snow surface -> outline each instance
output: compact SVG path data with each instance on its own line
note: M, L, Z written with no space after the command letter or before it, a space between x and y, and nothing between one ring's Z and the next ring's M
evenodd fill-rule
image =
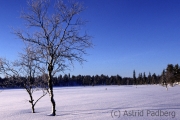
M47 95L39 101L35 107L36 113L31 113L31 107L28 101L29 97L25 90L17 89L13 89L3 90L0 94L0 120L62 120L121 120L156 120L180 120L180 86L170 87L167 92L166 88L159 85L143 85L141 86L124 86L108 86L70 87L66 87L54 88L54 92L56 104L57 116L48 116L51 112L51 105L50 100L48 95ZM41 92L35 92L34 95L37 99L37 96L41 95ZM129 112L134 114L128 114Z

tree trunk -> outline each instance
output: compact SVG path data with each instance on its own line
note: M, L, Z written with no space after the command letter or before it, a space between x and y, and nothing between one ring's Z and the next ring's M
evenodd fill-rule
M34 102L32 95L32 93L30 93L30 95L31 101L30 101L32 108L32 113L35 113Z
M31 103L32 111L32 113L35 113L34 102L33 104L34 101L32 95L33 94L28 92L30 97L29 103L30 102Z
M49 115L55 116L56 114L55 106L56 106L54 98L53 90L52 79L52 73L51 75L52 71L49 71L48 77L48 81L49 93L50 98L52 105L52 113Z
M166 89L168 92L168 85L166 83Z
M35 111L33 103L32 104L32 113L35 113Z

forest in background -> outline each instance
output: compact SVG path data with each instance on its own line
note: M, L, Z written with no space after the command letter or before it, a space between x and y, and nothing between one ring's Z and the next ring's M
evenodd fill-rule
M172 86L176 83L180 82L180 67L178 64L174 65L172 64L168 64L166 69L163 70L161 75L151 74L150 72L147 76L145 72L143 73L136 74L135 69L133 72L133 78L129 77L122 77L119 75L112 76L104 75L97 75L93 76L87 75L79 75L77 76L68 74L62 75L56 76L58 77L53 77L53 85L56 86L87 86L106 85L133 85L160 84L165 85L169 84ZM10 77L0 78L0 83L1 87L6 88L23 88L25 84L26 85L27 85L26 78L21 77L21 79L24 79L24 81L19 81L17 80L19 79L14 76ZM47 84L46 80L48 76L47 74L43 74L43 75L32 79L33 83L38 83L39 85L40 87L43 83L45 87Z

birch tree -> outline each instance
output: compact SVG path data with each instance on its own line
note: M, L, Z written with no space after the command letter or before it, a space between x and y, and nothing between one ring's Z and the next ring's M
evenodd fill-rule
M52 1L48 0L28 0L28 6L27 11L22 12L21 17L25 22L28 30L27 32L22 30L16 30L15 33L18 37L20 39L28 43L33 44L34 48L37 48L33 51L38 55L37 61L41 62L42 65L46 67L47 72L48 76L48 84L50 100L52 104L52 113L49 115L55 116L56 114L55 103L53 91L53 82L52 80L54 75L58 72L64 71L66 69L71 67L69 66L74 66L74 61L78 61L81 65L85 60L83 57L84 54L86 54L86 48L92 47L91 37L84 31L82 31L82 26L86 23L79 18L79 14L84 10L84 8L81 3L77 2L69 2L66 4L61 0L57 0L53 7L51 5Z
M35 113L35 106L40 99L44 97L47 93L47 86L46 82L43 81L46 79L40 79L42 80L36 79L44 73L42 68L40 68L39 64L36 60L35 62L36 56L32 51L31 53L31 49L27 47L25 50L25 54L21 54L19 60L14 62L9 62L8 60L0 58L0 70L3 75L4 73L4 76L8 77L8 81L5 81L7 86L14 86L22 88L24 88L28 94L30 99L29 101L30 105L31 103L32 113ZM37 91L42 91L42 95L34 101L33 94L35 92Z

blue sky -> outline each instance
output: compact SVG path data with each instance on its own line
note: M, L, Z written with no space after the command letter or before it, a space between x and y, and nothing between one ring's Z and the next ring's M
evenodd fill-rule
M137 74L141 72L161 74L162 70L166 68L167 64L180 64L180 6L180 0L78 0L83 2L87 9L80 15L82 19L89 21L83 29L87 31L93 38L92 40L94 45L93 49L89 49L86 51L90 54L87 56L83 56L88 60L83 65L75 64L75 67L70 71L65 72L76 75L80 74L85 75L99 75L103 74L108 75L115 75L119 74L123 77L132 77L133 71L135 69ZM0 0L0 56L12 60L17 59L18 52L22 52L23 44L20 40L16 39L15 35L11 33L12 31L11 27L18 28L24 27L20 18L19 18L21 9L26 6L26 0L20 0L16 1L14 0Z

